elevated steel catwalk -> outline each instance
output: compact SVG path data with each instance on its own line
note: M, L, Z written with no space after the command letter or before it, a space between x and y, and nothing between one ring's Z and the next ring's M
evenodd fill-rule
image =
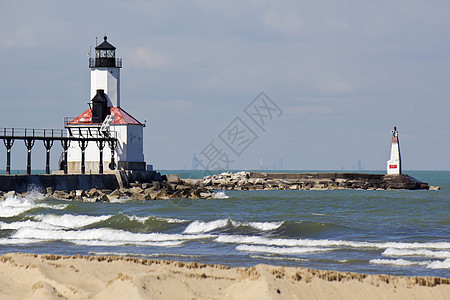
M81 173L85 175L85 150L89 142L96 142L99 149L100 157L100 162L99 167L100 173L103 173L103 149L106 143L110 146L111 152L111 161L110 168L115 169L114 154L114 150L117 144L117 132L106 130L100 130L100 126L97 127L69 128L63 130L59 129L39 129L17 128L0 128L0 137L5 145L7 150L7 158L6 173L10 175L10 161L11 149L15 140L23 140L27 149L27 174L31 174L31 152L36 140L42 140L46 149L46 174L50 174L50 150L53 145L54 141L60 141L64 150L62 159L64 173L67 174L67 152L71 141L75 141L79 143L81 150L82 161L81 162Z

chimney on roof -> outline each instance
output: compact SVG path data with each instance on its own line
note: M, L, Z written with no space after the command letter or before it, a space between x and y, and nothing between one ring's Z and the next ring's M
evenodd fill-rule
M92 113L92 123L102 123L105 119L108 113L107 100L106 96L103 89L97 89L97 93L96 94L92 99L92 109L91 107Z

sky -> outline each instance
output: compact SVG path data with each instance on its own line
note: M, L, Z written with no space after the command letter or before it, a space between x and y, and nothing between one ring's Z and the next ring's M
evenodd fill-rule
M0 12L0 102L0 128L63 128L63 117L79 115L87 109L90 96L90 70L88 66L88 53L105 34L116 49L116 56L123 59L121 74L121 107L147 125L144 129L144 153L146 161L157 169L191 169L193 154L206 156L214 148L226 162L228 169L257 169L261 167L303 170L352 170L360 159L365 170L384 170L390 153L390 131L394 125L398 128L404 170L450 170L450 1L383 0L377 1L270 1L260 0L238 1L139 1L55 1L51 0L31 1L16 0L3 3ZM246 112L262 101L258 97L262 91L267 102L278 110L267 110L263 128ZM26 149L22 141L16 141L12 150L12 169L26 169ZM45 169L43 144L38 141L33 149L33 169ZM250 134L236 148L236 140L230 142L230 130L240 127ZM63 147L56 143L52 149L52 169L56 168ZM0 145L0 169L6 166L6 148Z

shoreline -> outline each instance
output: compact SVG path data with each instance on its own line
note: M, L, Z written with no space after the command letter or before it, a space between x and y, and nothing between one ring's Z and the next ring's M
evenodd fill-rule
M229 267L221 265L208 265L199 263L144 259L118 256L89 256L75 255L71 256L44 254L9 253L0 256L0 298L5 299L30 299L35 298L58 299L83 299L87 298L98 299L114 298L143 299L183 299L187 298L208 299L292 299L330 298L337 299L445 299L450 292L450 279L438 277L411 277L387 275L371 275L345 272L318 270L296 267L284 267L261 264L249 268L241 267Z

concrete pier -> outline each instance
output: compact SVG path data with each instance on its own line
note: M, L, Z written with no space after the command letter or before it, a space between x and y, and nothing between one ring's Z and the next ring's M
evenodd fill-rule
M129 187L131 183L138 181L142 183L146 182L161 181L162 177L157 171L125 171L121 170L112 172L108 174L94 174L90 175L76 174L47 174L25 175L0 175L0 191L15 191L19 193L25 192L34 189L44 189L50 187L54 190L87 190L92 188L105 189L110 189L112 190L123 187Z

